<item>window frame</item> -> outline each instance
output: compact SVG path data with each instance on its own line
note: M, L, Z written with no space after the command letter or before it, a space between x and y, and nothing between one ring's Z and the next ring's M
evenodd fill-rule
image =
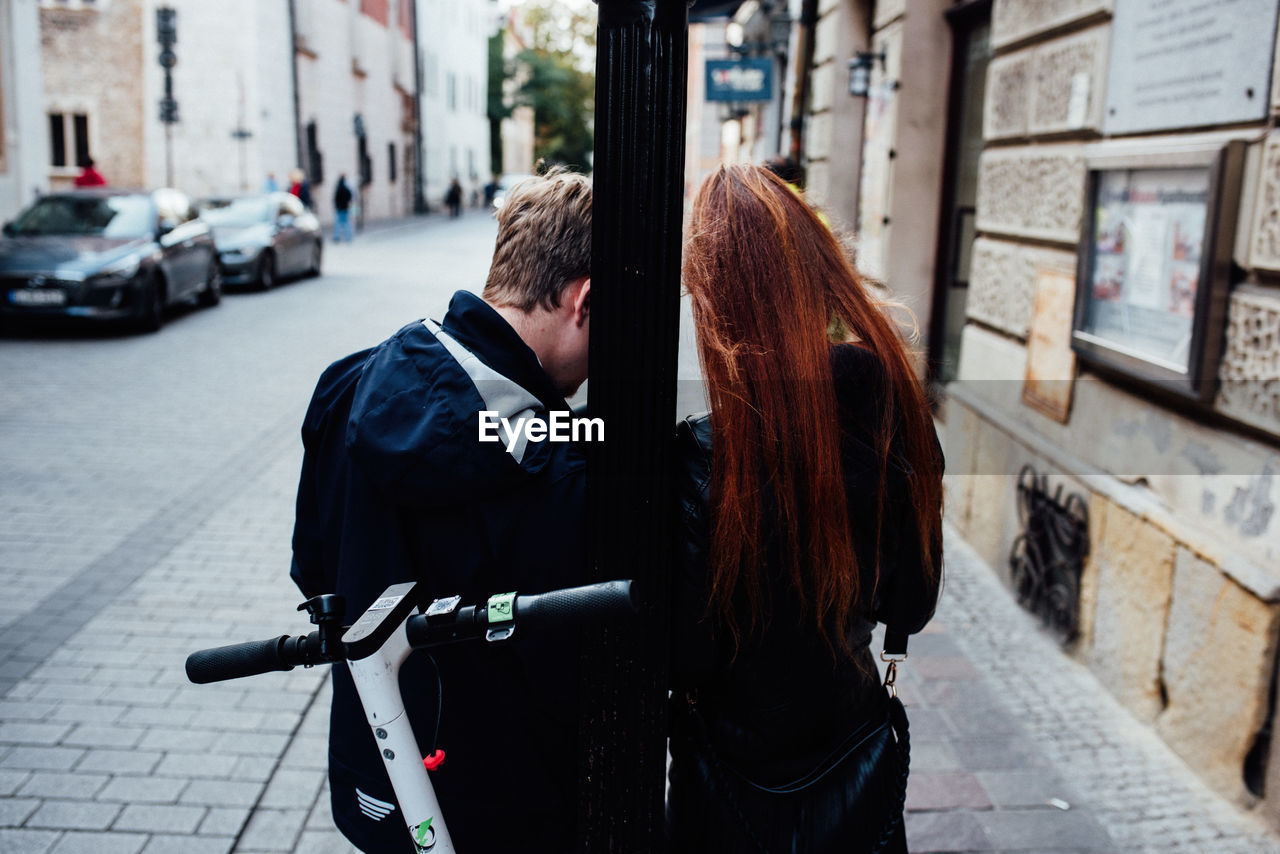
M1076 298L1072 327L1072 348L1083 362L1143 384L1169 391L1199 406L1210 406L1215 395L1231 285L1231 266L1241 195L1245 145L1241 139L1222 143L1193 144L1140 153L1109 151L1106 143L1100 144L1086 158L1085 202L1078 253ZM1199 169L1207 170L1208 184L1200 261L1186 371L1177 370L1143 356L1139 351L1085 329L1092 300L1097 237L1098 195L1104 173L1182 170Z

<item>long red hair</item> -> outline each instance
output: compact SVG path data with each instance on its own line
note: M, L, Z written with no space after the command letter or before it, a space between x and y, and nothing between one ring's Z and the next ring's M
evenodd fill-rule
M739 589L746 595L750 631L766 622L768 605L763 592L765 562L771 548L824 640L849 650L845 629L855 608L863 603L858 563L850 530L841 460L841 431L831 370L830 329L874 353L882 364L887 380L879 423L871 427L880 463L879 519L884 516L887 465L895 429L900 430L923 565L930 574L940 545L941 469L929 406L904 340L828 228L798 194L766 169L753 166L724 166L706 178L695 197L684 257L683 280L693 299L698 345L711 403L713 439L709 609L717 613L737 643L742 635L733 602ZM879 558L872 577L879 583Z

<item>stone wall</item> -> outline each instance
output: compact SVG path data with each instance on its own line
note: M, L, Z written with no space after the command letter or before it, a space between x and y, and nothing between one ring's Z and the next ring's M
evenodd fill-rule
M857 221L861 180L861 159L853 154L863 149L865 100L849 96L847 61L854 53L868 49L867 33L870 27L871 3L866 0L820 0L819 20L815 28L815 60L810 72L810 117L805 132L807 190L810 200L823 209L838 230L853 231Z
M994 0L992 25L995 54L987 75L975 240L958 381L949 387L946 433L948 513L968 539L1008 580L1010 551L1022 528L1016 510L1016 475L1025 463L1049 475L1051 491L1059 485L1088 501L1091 545L1081 579L1080 632L1071 650L1137 718L1148 723L1216 789L1280 825L1280 750L1272 757L1270 799L1260 804L1243 786L1241 768L1266 713L1280 626L1280 529L1275 481L1280 462L1280 132L1259 141L1262 125L1213 136L1173 133L1115 141L1103 139L1102 123L1113 0ZM1214 416L1170 404L1168 398L1079 366L1066 424L1023 404L1022 393L1038 271L1077 268L1089 156L1123 147L1138 154L1233 136L1252 141L1237 220L1239 231ZM1280 55L1272 104L1280 113Z
M1139 720L1146 721L1218 791L1276 821L1274 804L1257 802L1242 785L1241 768L1265 714L1280 617L1280 578L1237 577L1221 552L1206 558L1205 542L1164 511L1144 485L1128 486L1087 466L1032 432L994 423L981 386L961 382L950 395L946 437L948 515L967 539L1008 581L1010 548L1020 529L1016 506L1016 471L1028 463L1049 476L1049 489L1080 494L1088 503L1090 547L1081 580L1080 635L1070 649ZM1006 364L1005 379L1011 379L1019 369L1018 352L996 345L988 347L988 359ZM1273 755L1273 775L1280 779L1280 759Z
M144 186L147 182L142 83L143 77L144 9L143 0L115 0L100 10L41 8L40 21L46 112L82 113L88 117L90 149L99 169L113 185ZM50 168L50 181L55 187L68 186L79 170L72 165L61 169ZM74 164L73 151L68 151L68 161ZM49 134L47 119L41 133ZM90 55L94 62L83 61Z

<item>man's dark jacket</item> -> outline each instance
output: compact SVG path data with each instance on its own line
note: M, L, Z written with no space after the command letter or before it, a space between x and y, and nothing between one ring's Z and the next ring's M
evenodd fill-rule
M345 597L349 624L391 583L421 580L426 600L456 594L472 604L504 591L537 592L586 582L582 517L585 465L579 449L564 443L530 443L519 460L501 443L478 442L478 411L508 406L507 417L569 409L533 353L501 316L473 294L457 292L442 323L443 341L426 321L408 325L382 344L334 363L320 378L302 429L305 453L298 497L292 576L307 597L335 591ZM401 688L423 755L443 747L448 759L432 776L448 828L460 851L562 851L572 847L575 811L577 682L577 634L569 630L522 637L505 646L459 645L434 652L439 678L427 652L411 654L401 673ZM347 667L335 664L329 759L335 821L346 835L367 852L411 850L399 810L376 822L377 804L395 801Z

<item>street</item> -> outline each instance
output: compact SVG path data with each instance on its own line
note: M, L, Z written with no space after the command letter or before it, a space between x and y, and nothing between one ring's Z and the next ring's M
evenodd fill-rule
M230 293L216 309L181 310L154 336L92 331L0 337L0 668L0 850L3 854L305 852L350 852L330 822L324 783L328 702L325 670L296 671L207 686L188 685L182 663L193 649L308 630L288 575L294 494L301 457L298 429L315 381L325 365L425 315L440 317L453 290L482 288L494 237L494 220L480 212L385 225L343 245L326 244L325 273L264 292ZM1134 722L1084 667L1062 655L949 527L947 581L937 619L913 644L902 685L912 719L913 760L907 826L912 851L1123 851L1238 852L1280 851L1276 838L1207 788L1150 730ZM681 379L697 376L687 311L682 336Z

